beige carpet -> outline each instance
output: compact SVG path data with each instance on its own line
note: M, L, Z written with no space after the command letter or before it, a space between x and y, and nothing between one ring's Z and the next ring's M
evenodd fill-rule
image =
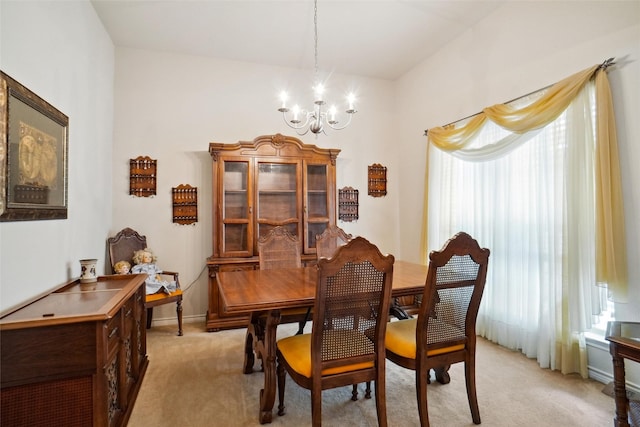
M207 333L201 324L186 324L184 337L175 336L175 327L155 327L148 331L149 367L129 422L131 427L162 426L190 427L211 426L237 427L258 426L259 391L263 383L263 374L259 372L248 375L242 374L244 329ZM614 400L602 392L603 384L574 375L566 375L539 368L535 361L480 339L477 352L477 388L482 426L562 426L599 427L613 425ZM430 422L433 427L473 426L466 395L463 364L456 364L450 369L451 383L446 385L434 383L428 388ZM387 362L387 406L389 426L419 427L413 372ZM323 392L323 426L377 426L375 400L361 398L356 402L350 401L351 389L347 387ZM281 417L274 411L272 426L310 426L310 394L288 380L285 399L287 414ZM279 336L295 333L294 324L279 327Z

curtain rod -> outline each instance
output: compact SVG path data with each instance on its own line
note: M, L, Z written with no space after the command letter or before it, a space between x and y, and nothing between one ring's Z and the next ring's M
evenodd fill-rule
M519 100L526 97L547 89L554 85L552 84L547 86L518 97L503 103L504 104L508 104ZM605 70L610 66L615 65L614 58L615 57L611 57L606 60L601 64L599 68ZM444 125L445 126L441 126L446 128L446 127L465 120L469 119L478 115L483 111L476 113L454 121ZM424 131L424 136L428 136L428 129Z

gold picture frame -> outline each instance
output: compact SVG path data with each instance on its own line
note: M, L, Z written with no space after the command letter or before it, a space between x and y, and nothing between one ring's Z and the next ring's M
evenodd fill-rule
M0 70L0 221L10 221L66 219L68 207L68 117L5 73Z

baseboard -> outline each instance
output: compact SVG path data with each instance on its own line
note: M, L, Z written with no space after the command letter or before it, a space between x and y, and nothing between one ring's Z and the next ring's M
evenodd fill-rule
M604 384L608 384L609 382L613 381L613 376L609 373L592 366L588 366L588 376L589 378Z
M152 326L162 326L173 325L177 323L176 317L164 318L160 318L156 319L155 315L152 322ZM196 323L200 322L204 325L206 319L206 315L193 315L189 316L183 316L183 323Z
M589 362L588 369L588 374L589 378L602 383L607 384L613 381L613 376L611 372L595 365ZM593 334L586 334L586 344L587 346L609 354L609 342L604 339L604 336ZM628 379L628 376L626 379L626 388L628 392L632 392L640 395L640 385ZM608 366L606 369L610 369Z

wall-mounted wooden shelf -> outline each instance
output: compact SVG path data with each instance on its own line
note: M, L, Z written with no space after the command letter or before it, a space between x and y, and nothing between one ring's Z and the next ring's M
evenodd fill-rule
M198 221L197 208L197 188L186 184L181 184L177 187L172 188L173 218L173 223L184 224L192 224Z
M379 164L374 164L369 166L368 167L368 194L373 197L379 197L386 196L387 192L387 168Z
M140 156L134 159L130 159L130 190L129 194L138 197L148 197L156 195L157 173L157 161L147 156Z
M359 191L351 187L345 187L339 190L339 220L346 222L350 222L358 220L359 216L358 212L359 208Z

